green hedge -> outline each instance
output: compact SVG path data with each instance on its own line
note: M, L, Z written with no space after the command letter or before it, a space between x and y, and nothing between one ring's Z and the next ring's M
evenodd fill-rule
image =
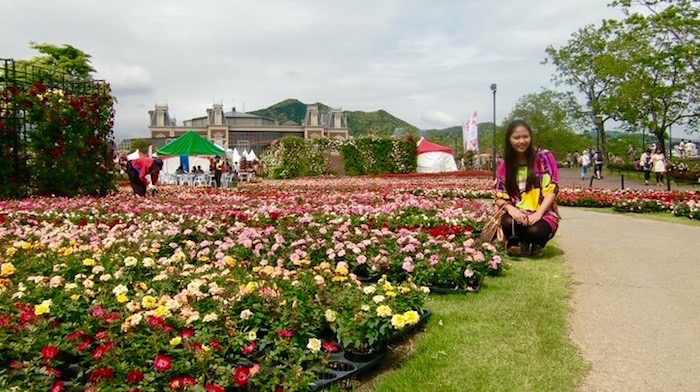
M395 139L372 136L353 138L342 141L319 137L308 140L297 137L285 137L274 143L261 156L265 176L273 178L292 178L302 176L313 176L331 174L329 159L332 153L341 152L344 172L349 175L392 173L407 173L416 171L416 162L417 150L415 142L411 137L400 139Z

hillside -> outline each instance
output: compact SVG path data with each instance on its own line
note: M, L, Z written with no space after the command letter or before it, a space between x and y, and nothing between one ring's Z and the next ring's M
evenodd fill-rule
M351 111L343 111L347 116L349 130L351 135L356 136L366 134L391 135L395 128L403 128L407 133L418 134L418 128L398 118L383 110L373 111L375 112ZM292 121L300 125L303 120L306 112L307 104L295 99L287 99L267 108L250 112L252 114L268 117L273 119L282 124L288 121ZM319 102L315 103L321 112L327 111L330 107Z

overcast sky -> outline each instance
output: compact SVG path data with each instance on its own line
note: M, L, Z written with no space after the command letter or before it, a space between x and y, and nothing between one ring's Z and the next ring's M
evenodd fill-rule
M547 45L562 46L578 28L612 17L620 18L620 10L607 7L609 0L297 0L138 0L101 1L89 0L0 0L0 58L28 59L38 54L30 48L30 41L57 45L70 44L91 55L97 78L109 81L117 98L115 138L148 137L148 112L157 104L166 104L177 121L203 116L214 103L223 103L227 111L234 105L240 111L254 111L293 97L305 103L319 102L348 111L373 111L382 109L422 129L442 128L461 124L474 111L478 111L478 122L493 121L491 83L497 83L496 116L498 123L507 115L521 96L540 91L541 87L554 88L550 78L554 67L542 65Z

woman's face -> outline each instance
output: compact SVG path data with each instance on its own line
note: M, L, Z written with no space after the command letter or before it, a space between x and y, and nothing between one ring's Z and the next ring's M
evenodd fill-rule
M509 138L512 148L519 154L524 154L527 150L531 143L531 137L529 131L523 126L518 126L513 132Z

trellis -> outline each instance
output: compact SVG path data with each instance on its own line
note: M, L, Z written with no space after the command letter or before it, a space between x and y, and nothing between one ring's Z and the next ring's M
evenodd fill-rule
M82 77L39 66L17 62L12 59L0 59L0 198L22 197L38 192L43 193L34 186L38 178L32 167L32 163L36 162L38 157L46 156L47 151L37 151L31 147L31 133L44 119L33 119L30 115L34 104L30 98L30 91L38 85L54 91L66 92L72 96L87 96L93 94L100 94L110 89L105 81ZM88 190L87 192L78 191L77 193L95 193ZM46 182L51 183L50 178Z

